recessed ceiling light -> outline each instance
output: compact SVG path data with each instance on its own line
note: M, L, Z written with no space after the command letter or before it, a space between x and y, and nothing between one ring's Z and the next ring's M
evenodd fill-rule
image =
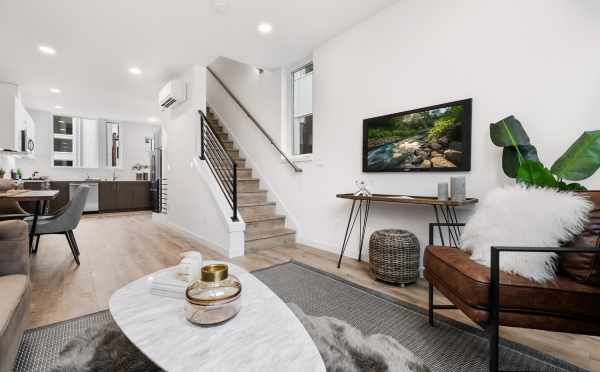
M55 109L60 110L64 109L63 108L63 106L57 105L53 107L55 107Z
M268 34L272 32L273 28L273 27L271 24L267 23L260 23L258 26L258 31L262 34Z
M43 45L41 45L37 47L41 53L48 55L54 55L56 54L56 50L53 48L49 46Z
M134 75L138 75L142 74L142 70L138 67L134 66L129 68L129 72Z
M59 94L62 92L60 89L56 88L51 88L48 90L52 93Z
M147 118L148 122L153 123L157 123L159 120L160 119L154 116L152 116Z

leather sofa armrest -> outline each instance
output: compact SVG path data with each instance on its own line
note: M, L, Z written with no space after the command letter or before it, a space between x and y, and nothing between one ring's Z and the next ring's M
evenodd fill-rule
M15 220L0 222L0 275L24 274L29 276L29 261L28 238L28 225L23 221Z

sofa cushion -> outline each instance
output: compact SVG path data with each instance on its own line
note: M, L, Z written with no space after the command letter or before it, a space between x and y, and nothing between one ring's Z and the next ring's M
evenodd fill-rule
M600 286L600 253L562 253L559 259L559 269L562 274L567 275L582 283L596 286ZM582 193L588 197L594 204L594 209L590 214L589 223L585 230L567 246L588 247L600 248L600 191L587 191Z
M2 294L0 302L0 371L8 371L12 370L25 328L31 300L31 292L28 277L24 275L7 275L5 276L0 276L0 293Z
M542 283L538 283L516 275L501 272L500 301L502 311L522 311L555 316L589 320L600 322L600 288L582 284L564 276L557 276L555 280ZM444 292L459 300L465 305L477 309L487 311L489 305L490 287L490 269L471 260L468 253L455 248L436 246L429 246L424 253L425 277L436 286L444 286Z
M2 301L0 301L0 338L4 334L8 326L15 314L14 313L19 306L27 290L29 283L28 277L24 275L8 275L4 276L0 276L0 287L2 294Z

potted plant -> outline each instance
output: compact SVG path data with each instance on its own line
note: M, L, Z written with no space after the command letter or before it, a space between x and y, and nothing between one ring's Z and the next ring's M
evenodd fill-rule
M16 171L16 176L18 180L21 180L23 178L23 174L21 169L19 167Z
M136 180L143 180L143 165L139 163L136 163L133 167L132 165L132 170L136 171Z
M3 168L0 168L0 179L3 179L5 175L6 172L5 171Z
M503 171L508 177L516 179L520 183L533 186L555 188L562 190L585 191L585 187L578 183L568 183L564 181L580 181L590 177L600 168L600 130L584 132L549 169L539 159L536 147L532 145L529 137L520 122L512 115L496 123L490 124L490 136L492 141L496 146L503 147L502 163Z

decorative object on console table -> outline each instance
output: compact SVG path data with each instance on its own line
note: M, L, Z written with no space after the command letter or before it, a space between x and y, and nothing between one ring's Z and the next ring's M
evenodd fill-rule
M433 207L438 231L443 245L445 245L445 238L442 230L446 229L449 245L458 247L461 230L460 226L465 224L459 224L455 208L459 207L474 204L479 201L475 198L465 198L463 202L438 200L436 196L431 197L398 195L373 194L370 196L356 196L352 193L335 195L338 198L352 200L352 204L349 215L338 262L338 268L341 268L341 262L345 252L357 220L359 220L359 251L358 260L361 261L362 251L371 203L375 202L399 204L422 205L427 205ZM430 238L434 232L430 225ZM443 217L444 222L440 222Z
M442 183L438 183L438 200L443 201L447 201L449 193L448 192L448 183L444 182Z
M372 234L369 243L369 264L371 272L374 274L375 278L390 283L399 284L403 287L407 284L413 283L417 281L419 275L420 247L417 237L413 234L404 230L386 229L384 230L379 230Z
M457 202L463 202L466 197L466 177L451 177L451 200Z

